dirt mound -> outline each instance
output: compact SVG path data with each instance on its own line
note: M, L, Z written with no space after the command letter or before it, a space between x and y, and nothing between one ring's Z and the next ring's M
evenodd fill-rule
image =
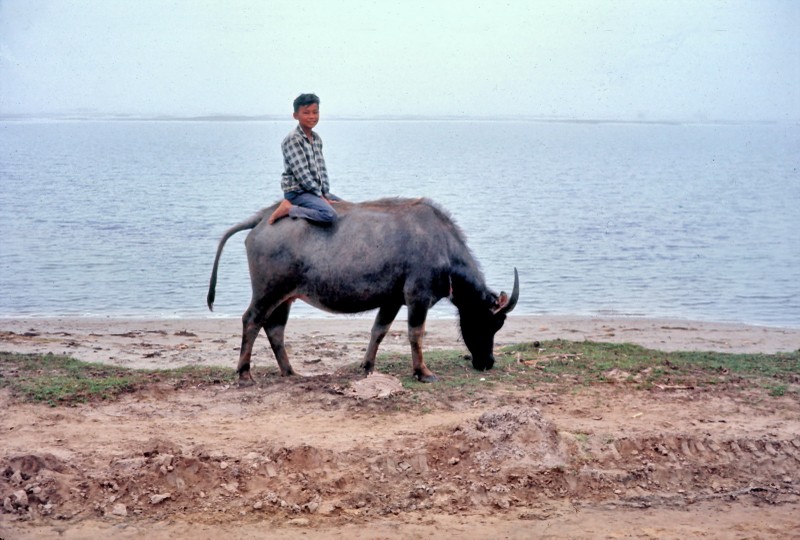
M339 452L311 445L287 446L264 444L237 455L206 450L202 445L190 448L164 438L149 440L134 451L87 467L68 467L52 456L40 455L15 456L4 460L2 495L7 498L21 489L37 496L11 502L5 511L32 518L51 515L57 506L59 519L68 518L84 511L88 504L96 516L159 515L199 505L210 510L263 511L267 508L289 514L318 513L329 514L353 512L384 515L405 511L435 508L448 512L464 506L509 508L513 486L503 484L511 479L518 485L520 477L530 478L555 467L563 467L566 461L555 427L532 408L506 407L491 411L444 431L425 432L396 441L382 449L358 447ZM46 481L50 487L46 492L39 489Z
M28 516L38 514L42 516L50 516L55 509L71 498L72 480L74 472L70 466L51 454L17 454L0 458L0 497L3 503L2 513Z
M395 377L389 375L373 372L366 377L354 380L345 387L339 390L342 394L359 399L385 398L394 394L398 394L404 391L400 380Z
M567 459L558 434L553 423L544 419L538 409L528 407L508 406L500 409L483 413L472 426L466 426L460 430L468 440L474 441L479 449L475 454L475 461L483 471L491 469L496 471L509 469L544 470L565 466Z
M341 452L309 444L290 446L265 443L245 448L238 454L209 450L203 444L190 447L164 437L150 439L128 453L92 463L69 464L50 454L13 455L3 458L0 488L5 512L32 519L49 516L65 520L86 512L98 516L162 516L199 507L209 512L256 512L336 515L340 514L383 515L419 510L487 512L536 504L543 497L566 497L586 501L648 506L757 492L771 501L794 494L793 475L800 460L800 439L722 439L671 434L659 436L627 437L609 441L560 435L555 425L533 406L506 406L488 411L454 426L424 431L387 442L382 448L353 447Z

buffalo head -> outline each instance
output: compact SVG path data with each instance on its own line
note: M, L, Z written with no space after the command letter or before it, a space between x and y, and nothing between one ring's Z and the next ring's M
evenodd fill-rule
M472 364L475 369L481 371L491 369L495 361L493 354L494 338L496 332L502 328L508 313L514 309L519 297L519 282L518 273L515 267L513 289L510 297L503 291L499 295L491 294L489 298L475 304L460 308L460 327L463 340L472 357Z

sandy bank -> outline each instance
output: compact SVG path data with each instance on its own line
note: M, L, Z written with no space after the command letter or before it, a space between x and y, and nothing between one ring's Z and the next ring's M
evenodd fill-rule
M241 322L237 319L142 319L32 318L28 319L0 319L0 350L24 353L46 353L67 354L82 360L145 368L168 368L186 365L235 365L241 338ZM511 317L497 336L496 345L561 338L580 341L629 342L660 350L702 350L743 353L791 351L800 349L800 329L792 329L660 319L577 317ZM294 366L300 372L321 372L360 360L368 340L371 323L368 319L343 317L334 319L291 319L287 328L286 340ZM427 326L425 348L462 348L456 320L430 320ZM397 320L380 350L407 352L406 321ZM256 342L254 361L256 365L275 365L266 337L262 334Z

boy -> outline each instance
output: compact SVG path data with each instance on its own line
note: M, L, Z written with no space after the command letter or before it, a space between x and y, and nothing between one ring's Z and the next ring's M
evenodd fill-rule
M281 178L281 186L284 192L284 199L268 220L271 225L283 217L304 218L314 223L326 225L332 224L338 216L329 202L341 200L330 192L327 172L322 150L322 141L318 134L313 131L319 120L319 98L313 94L302 94L293 101L294 111L293 118L298 120L298 126L286 136L281 145L283 154L285 169Z

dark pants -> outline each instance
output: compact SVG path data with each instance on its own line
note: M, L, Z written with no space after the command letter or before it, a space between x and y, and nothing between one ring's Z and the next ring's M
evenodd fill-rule
M288 215L292 218L303 218L316 223L325 224L331 224L336 220L337 216L336 212L332 206L324 199L308 192L291 191L284 194L285 199L293 205ZM336 196L330 195L331 200L337 200Z

